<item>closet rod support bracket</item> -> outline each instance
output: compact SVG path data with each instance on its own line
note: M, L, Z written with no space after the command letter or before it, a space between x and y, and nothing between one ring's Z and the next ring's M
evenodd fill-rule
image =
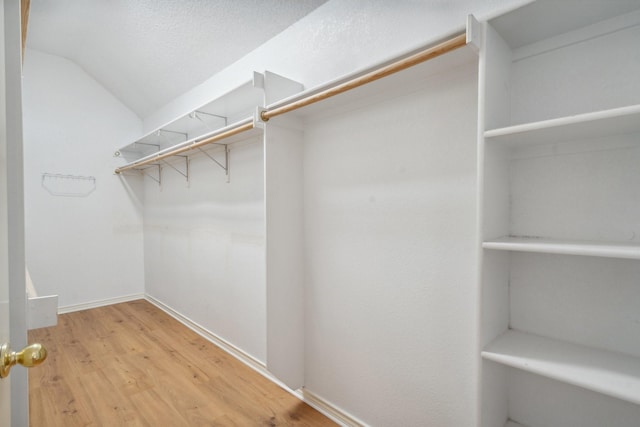
M257 123L265 123L269 121L269 117L266 116L266 112L267 112L266 108L265 108L258 106L255 113L254 118L254 122Z
M482 24L471 14L467 15L466 34L466 41L467 45L473 49L476 54L479 54L481 48L482 42Z

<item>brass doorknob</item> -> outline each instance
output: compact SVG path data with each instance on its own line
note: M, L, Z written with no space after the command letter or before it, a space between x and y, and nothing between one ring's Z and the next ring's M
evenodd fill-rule
M5 343L0 346L0 378L4 378L9 375L11 367L18 364L28 368L39 365L47 358L47 351L41 344L37 343L32 344L24 348L18 352L11 351L9 343Z

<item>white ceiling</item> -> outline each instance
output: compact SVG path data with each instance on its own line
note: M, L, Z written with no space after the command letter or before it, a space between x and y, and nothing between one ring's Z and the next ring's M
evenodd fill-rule
M197 85L242 57L308 14L328 0L31 0L27 47L67 58L75 62L143 119L176 97Z

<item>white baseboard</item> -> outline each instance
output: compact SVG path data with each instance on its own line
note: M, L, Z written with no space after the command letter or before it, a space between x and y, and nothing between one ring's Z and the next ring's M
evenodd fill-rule
M119 297L105 299L86 303L76 304L58 307L58 314L62 314L67 313L89 309L96 308L109 305L141 299L145 298L145 294L139 293L141 294L135 294Z
M367 424L350 415L346 412L304 388L292 392L295 396L320 412L340 425L346 427L367 427Z
M166 304L147 294L143 297L149 302L189 328L204 338L213 343L225 351L260 373L266 372L266 368L265 364L212 332L172 308Z
M57 324L58 304L58 295L50 295L48 296L28 296L27 301L27 324L28 330L39 329L39 328L55 326Z
M151 303L201 336L214 344L265 377L332 420L342 426L349 427L365 427L366 424L347 414L347 413L306 389L292 390L282 383L267 370L265 364L192 320L176 311L166 304L147 294L143 297Z

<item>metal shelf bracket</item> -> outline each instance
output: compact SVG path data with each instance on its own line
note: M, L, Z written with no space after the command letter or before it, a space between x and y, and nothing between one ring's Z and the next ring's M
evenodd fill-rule
M187 156L176 155L175 157L182 157L185 161L185 170L184 172L179 169L172 164L167 161L163 159L161 159L162 162L177 172L181 175L186 178L187 182L189 182L190 176L189 161L189 157Z
M228 145L225 144L224 147L225 158L224 159L224 163L222 163L216 159L206 151L199 147L197 149L225 171L225 174L227 178L227 183L231 182L230 181L229 168L229 163L230 151Z
M159 164L152 164L147 167L148 168L139 169L142 175L149 177L149 178L158 183L159 186L161 186L162 177L161 170L161 165ZM146 172L147 169L154 168L152 167L157 167L157 178L150 174Z
M188 115L192 119L196 119L202 123L205 127L211 131L215 130L208 125L200 116L201 115L206 115L212 117L218 118L224 120L224 126L225 128L228 124L228 117L220 115L209 113L203 111L195 110Z

